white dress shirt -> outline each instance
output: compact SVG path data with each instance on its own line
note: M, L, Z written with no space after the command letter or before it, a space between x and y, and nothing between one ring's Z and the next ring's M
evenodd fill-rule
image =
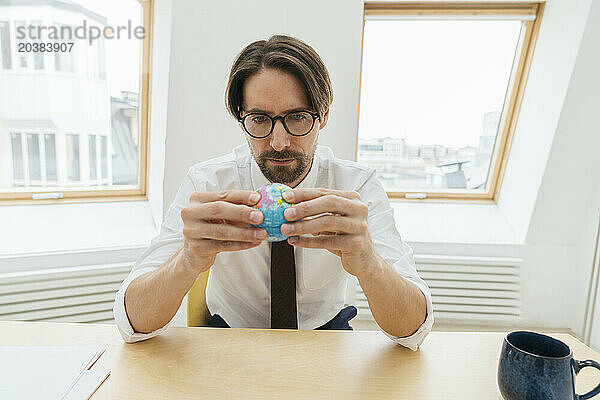
M302 188L319 187L358 192L368 207L368 225L375 252L389 263L395 271L408 281L416 285L425 295L427 306L427 318L413 335L402 338L395 337L382 330L389 337L397 343L416 351L432 328L433 318L431 294L427 285L416 272L412 249L402 240L396 228L393 211L385 191L375 175L375 170L355 162L336 158L330 148L318 144L310 171L297 187ZM149 333L134 332L125 311L124 294L131 281L141 275L156 269L183 245L183 223L179 212L188 205L191 194L196 191L213 191L229 189L255 190L268 183L251 154L247 144L236 146L230 154L192 165L167 212L159 234L152 240L150 245L138 259L117 293L114 308L115 321L125 342L134 342L151 338L166 329L168 325ZM247 250L219 253L210 271L206 292L207 305L211 314L218 314L233 328L270 328L270 243L264 240L259 246ZM298 328L308 330L316 328L331 320L345 306L345 295L350 275L343 269L340 258L327 250L295 247L296 285Z

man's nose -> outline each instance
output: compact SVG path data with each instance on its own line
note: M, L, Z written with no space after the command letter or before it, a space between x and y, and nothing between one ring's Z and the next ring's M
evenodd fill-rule
M285 148L290 146L290 136L284 128L282 120L276 120L274 126L271 138L270 144L273 149L277 151L281 151Z

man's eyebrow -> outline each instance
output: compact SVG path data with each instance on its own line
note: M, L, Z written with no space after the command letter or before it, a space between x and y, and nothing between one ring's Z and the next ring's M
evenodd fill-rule
M296 108L289 109L282 112L282 114L285 114L290 112L301 111L307 111L311 108L307 107L294 107ZM258 113L271 114L265 110L264 110L257 108L251 108L253 109L246 110L245 109L246 113Z

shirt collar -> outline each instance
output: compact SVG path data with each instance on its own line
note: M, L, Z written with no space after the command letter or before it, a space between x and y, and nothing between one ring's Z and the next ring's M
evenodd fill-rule
M300 183L295 188L307 188L314 187L315 185L319 167L319 159L320 161L319 152L319 146L317 146L311 167L308 173ZM254 157L250 154L251 164L250 168L251 172L251 176L252 186L255 191L264 185L271 183L263 174Z

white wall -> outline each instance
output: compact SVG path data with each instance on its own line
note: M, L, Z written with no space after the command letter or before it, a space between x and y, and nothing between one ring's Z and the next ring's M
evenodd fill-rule
M498 206L513 228L520 242L525 240L538 195L539 189L554 136L560 116L590 7L591 0L549 0L546 5L516 129L500 195Z
M591 270L592 234L598 204L593 202L595 194L600 188L600 80L598 74L600 63L600 0L594 0L586 23L582 25L585 29L567 91L551 146L529 225L526 240L527 247L524 301L533 305L527 309L529 319L533 324L569 327L580 336L582 332L587 292ZM542 144L536 142L521 150L536 151L535 147ZM549 87L561 87L560 83L546 82ZM547 68L554 68L548 59Z
M596 248L595 240L600 229L600 184L588 213L584 227L579 253L579 262L582 266L582 269L589 270L595 261L596 270L595 277L599 273L600 263L600 249ZM595 291L590 297L589 308L587 316L588 317L586 329L590 329L589 334L589 338L590 345L596 349L600 349L600 287L596 286ZM591 288L593 290L598 278ZM592 303L595 295L595 305ZM583 333L588 336L588 331Z
M168 109L168 132L166 146L164 195L165 210L171 202L188 168L195 163L230 152L235 145L246 142L242 132L225 110L224 93L230 67L238 53L248 44L258 39L266 39L273 34L283 33L295 36L307 42L320 54L330 73L334 91L334 99L328 124L321 132L319 143L331 146L338 157L353 158L357 125L358 96L363 4L360 0L310 1L296 2L272 0L249 2L240 0L223 2L208 2L193 0L174 0L172 8L173 22L171 44L171 66Z

